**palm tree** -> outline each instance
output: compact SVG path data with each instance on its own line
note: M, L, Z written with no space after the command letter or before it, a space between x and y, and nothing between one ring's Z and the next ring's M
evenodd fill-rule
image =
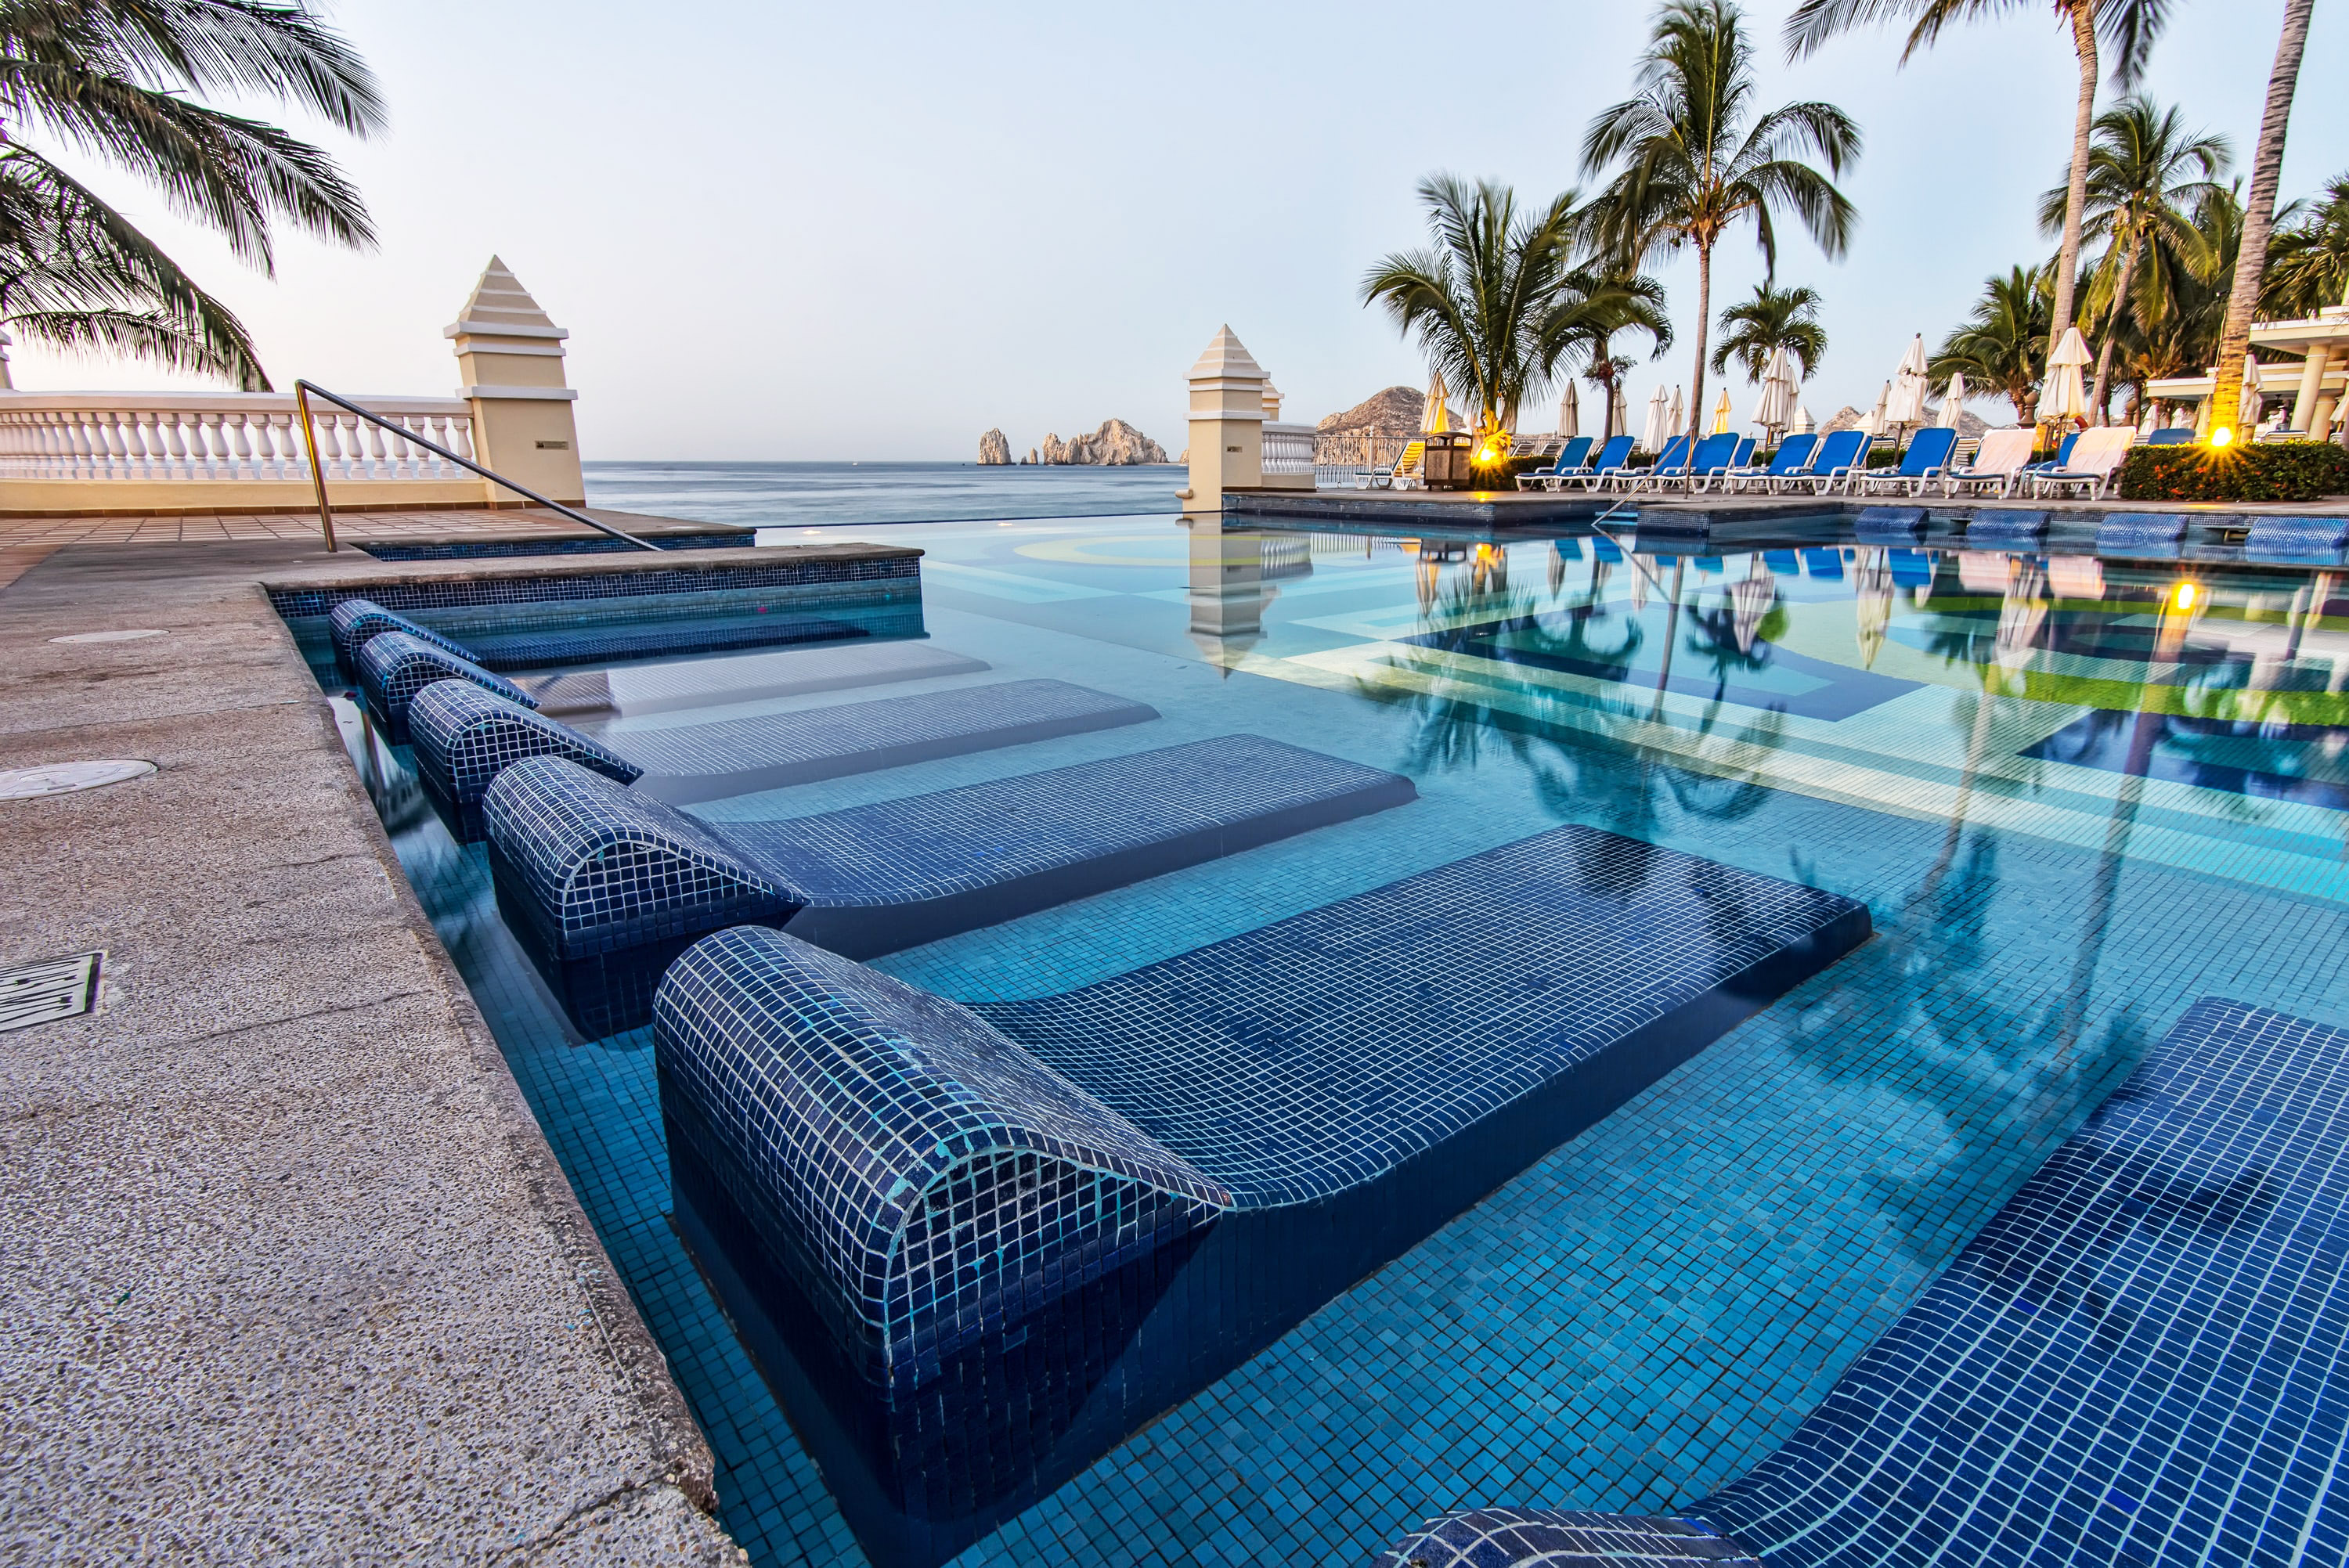
M1816 289L1800 285L1782 289L1756 284L1754 298L1725 307L1717 320L1723 335L1711 360L1712 370L1723 375L1733 358L1752 382L1759 382L1772 356L1783 347L1798 365L1802 380L1813 375L1827 346L1827 337L1816 316L1822 301Z
M2054 0L2054 11L2068 31L2079 70L2069 177L2049 342L2055 342L2073 323L2096 88L2100 71L2100 41L2112 44L2116 56L2114 80L2124 90L2134 88L2168 14L2170 0ZM1931 44L1947 26L2023 10L2043 9L2046 0L1801 0L1785 27L1789 60L1811 55L1835 35L1868 24L1898 18L1912 22L1900 64Z
M176 211L221 232L239 258L273 273L273 226L282 222L340 244L368 246L374 236L361 199L325 154L275 127L196 102L205 93L269 98L304 108L355 137L381 129L385 110L365 63L297 0L7 0L0 4L0 115L11 133L0 154L0 310L30 338L78 352L99 347L233 378L254 389L268 386L243 327L127 219L17 136L30 126L153 183Z
M2259 302L2271 232L2275 220L2282 158L2313 0L2285 0L2279 47L2271 71L2244 213L2245 221L2220 340L2211 405L2210 430L2217 439L2230 436L2240 414L2240 394L2251 321Z
M1611 335L1628 330L1670 336L1661 316L1662 293L1653 281L1633 272L1570 265L1578 226L1574 192L1563 193L1539 212L1521 214L1509 187L1488 181L1472 185L1449 175L1431 177L1420 188L1434 244L1424 250L1390 254L1371 269L1361 284L1364 304L1383 304L1403 333L1416 333L1431 363L1475 410L1475 422L1485 433L1514 428L1518 407L1541 396L1566 366L1612 360L1607 349Z
M2302 210L2298 202L2278 214L2279 227L2272 235L2262 284L2261 311L2274 317L2311 318L2326 307L2349 303L2349 173L2336 176L2326 186L2321 200Z
M2037 267L2013 267L2006 278L1990 277L1967 323L1952 332L1928 363L1928 375L1943 383L1952 372L1962 372L1972 384L1997 386L2015 407L2018 424L2034 422L2037 383L2047 348L2054 286L2050 264Z
M2156 267L2145 272L2146 286L2132 294L2149 242L2157 253L2193 260L2200 239L2184 210L2218 189L2213 181L2231 165L2231 149L2225 137L2185 131L2176 108L2158 108L2148 98L2133 93L2096 118L2086 180L2086 199L2080 229L2085 239L2105 241L2106 252L2095 275L2109 300L2089 406L2100 413L2106 409L2113 360L2124 311L2134 311L2140 324L2158 319L2168 309L2168 270ZM2040 217L2044 232L2062 229L2070 200L2068 186L2044 194Z
M1621 332L1645 333L1650 342L1651 358L1660 357L1673 342L1663 286L1647 274L1599 259L1576 268L1564 282L1565 294L1582 302L1575 349L1580 360L1582 376L1597 384L1602 391L1601 433L1613 431L1624 394L1623 378L1635 363L1630 356L1613 353L1613 336Z
M1611 252L1637 262L1691 244L1698 251L1699 290L1692 408L1703 410L1713 253L1734 224L1750 221L1767 266L1775 272L1777 214L1789 208L1830 258L1843 254L1855 222L1855 209L1827 178L1799 158L1805 151L1820 158L1835 175L1859 154L1861 132L1841 110L1823 102L1797 102L1756 115L1753 46L1744 35L1741 12L1732 0L1668 0L1660 12L1638 76L1639 95L1599 113L1587 133L1582 156L1587 172L1620 165L1596 206L1592 232Z

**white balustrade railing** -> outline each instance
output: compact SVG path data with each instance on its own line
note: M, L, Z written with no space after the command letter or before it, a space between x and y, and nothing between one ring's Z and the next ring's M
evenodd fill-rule
M1266 475L1312 475L1315 470L1315 438L1318 433L1314 426L1268 422L1263 427L1261 471Z
M0 391L0 480L309 480L309 468L295 398L291 394L165 393L56 393ZM345 412L313 403L313 419L327 480L448 480L471 478L466 470L403 438ZM402 428L471 459L475 457L470 404L455 398L372 397L354 399Z

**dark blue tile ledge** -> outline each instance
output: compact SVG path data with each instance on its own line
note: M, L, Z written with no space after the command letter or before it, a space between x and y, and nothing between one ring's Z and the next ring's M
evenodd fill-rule
M2223 1563L2275 1568L2349 1560L2349 1033L2244 1003L2202 999L1843 1377L1781 1449L1744 1478L1688 1509L1686 1523L1736 1542L1771 1568L1856 1568L1874 1564L2184 1568ZM1478 1539L1491 1544L1473 1557L1426 1557L1431 1568L1560 1561L1516 1549L1528 1527L1592 1517L1527 1511L1485 1511L1435 1521L1410 1542Z

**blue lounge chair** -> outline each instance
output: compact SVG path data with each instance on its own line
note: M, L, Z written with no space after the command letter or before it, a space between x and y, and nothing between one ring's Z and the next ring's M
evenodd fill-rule
M1562 489L1569 482L1580 482L1587 490L1595 490L1607 482L1622 469L1634 448L1633 438L1626 434L1609 438L1588 466L1570 473L1561 472L1555 475L1550 488Z
M1807 481L1817 495L1826 495L1849 485L1852 476L1861 469L1871 437L1860 430L1838 430L1824 436L1809 470L1783 482L1786 489Z
M2075 430L2061 438L2054 460L2028 464L2018 472L2012 490L2019 492L2025 490L2032 480L2042 474L2063 469L2066 466L2076 445L2084 432Z
M1566 442L1549 469L1532 470L1517 475L1516 485L1519 490L1555 488L1556 482L1582 469L1594 441L1594 438L1578 436Z
M1692 459L1689 483L1692 493L1703 491L1709 485L1723 482L1728 474L1750 463L1754 447L1753 438L1723 433L1708 437L1699 444Z
M1813 432L1787 437L1782 441L1767 467L1735 466L1723 477L1723 491L1733 492L1749 486L1766 490L1775 490L1780 481L1798 475L1804 470L1818 443L1818 437Z
M2192 444L2194 434L2192 428L2165 428L2155 430L2146 438L2146 444L2155 446Z
M1886 472L1863 472L1856 477L1857 493L1864 495L1894 490L1914 497L1922 493L1926 484L1940 481L1957 438L1955 428L1928 426L1916 431L1899 468Z
M1634 490L1658 479L1685 474L1688 466L1689 438L1683 436L1671 438L1651 467L1637 469L1619 469L1609 481L1626 490Z

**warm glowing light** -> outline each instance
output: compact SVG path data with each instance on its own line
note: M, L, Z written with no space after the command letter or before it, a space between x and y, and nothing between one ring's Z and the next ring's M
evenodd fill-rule
M2224 448L2230 444L2233 438L2233 431L2229 427L2220 427L2213 429L2209 438L2209 444L2214 448Z
M2175 585L2171 593L2171 603L2174 610L2183 612L2191 610L2196 603L2199 591L2195 583L2189 581L2181 581Z
M1489 443L1480 449L1478 459L1479 463L1488 465L1495 461L1497 455L1497 447Z

